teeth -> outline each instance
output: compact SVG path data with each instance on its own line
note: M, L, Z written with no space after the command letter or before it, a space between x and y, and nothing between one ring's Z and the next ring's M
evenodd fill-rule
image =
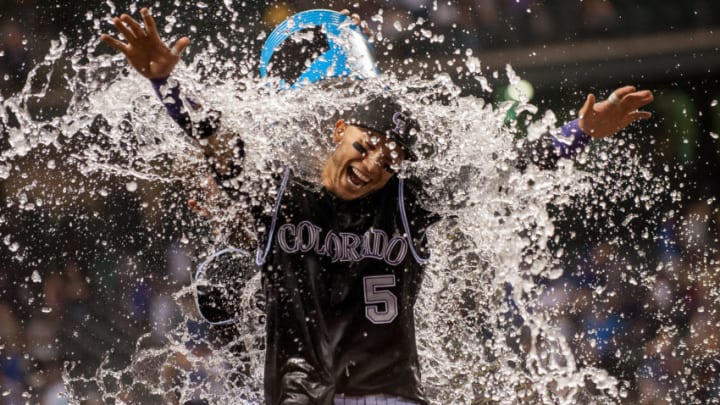
M363 182L368 183L370 180L371 179L365 176L357 170L356 171L353 167L353 172L357 175L355 176L359 177Z

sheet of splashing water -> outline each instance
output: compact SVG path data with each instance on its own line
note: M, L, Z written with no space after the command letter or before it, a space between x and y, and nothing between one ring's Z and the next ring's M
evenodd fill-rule
M360 84L350 89L311 89L268 94L267 85L245 78L209 80L196 74L197 61L213 55L199 55L191 65L178 67L175 77L203 104L222 111L224 128L243 136L247 150L245 180L265 179L264 160L286 161L305 177L316 179L324 157L329 153L332 122L369 92L382 92L386 87L394 91L422 123L421 142L432 144L433 157L404 167L406 173L422 178L427 189L423 204L444 217L428 234L433 253L417 307L418 336L424 382L433 403L556 403L615 402L623 394L617 380L599 367L579 366L563 336L537 300L543 289L541 280L558 278L562 272L559 255L546 248L556 235L546 207L549 202L563 206L576 194L587 192L586 174L566 160L553 172L530 167L522 173L515 168L516 129L505 124L507 105L495 108L480 98L458 96L460 90L444 75L433 80L385 78ZM81 138L83 147L74 149L68 158L86 177L85 189L94 189L94 178L112 176L126 177L128 191L137 187L136 180L181 184L196 188L207 177L202 157L193 144L166 115L146 80L133 73L117 74L124 63L121 57L86 57L82 52L66 49L64 39L54 44L45 62L35 69L29 82L37 82L61 62L71 61L73 74L67 78L67 88L74 94L67 113L50 121L39 120L28 111L33 99L43 98L45 89L29 84L21 93L3 101L3 122L14 116L19 123L9 128L11 147L0 156L0 179L9 180L21 174L12 165L37 148L60 149ZM65 375L70 390L77 385L96 384L107 402L160 397L173 390L182 402L200 397L216 403L259 402L262 397L262 325L255 301L260 278L257 274L243 291L244 317L230 332L230 341L209 350L182 324L171 333L162 349L146 344L147 336L138 340L131 365L118 370L104 363L94 376L72 376L71 365ZM245 208L225 201L224 208L215 211L219 232L206 238L205 255L227 242L237 227L230 229ZM535 137L558 124L551 112L538 112L536 107L525 102L516 107L530 119L529 137ZM621 199L642 191L649 196L662 190L644 186L616 192ZM648 173L628 154L624 169ZM486 87L503 81L483 78L478 72L477 77ZM519 80L509 66L506 73L511 84ZM8 196L17 204L27 204L19 194ZM178 301L191 294L186 288L174 296ZM431 101L440 92L448 102ZM472 57L467 60L469 69L477 63Z

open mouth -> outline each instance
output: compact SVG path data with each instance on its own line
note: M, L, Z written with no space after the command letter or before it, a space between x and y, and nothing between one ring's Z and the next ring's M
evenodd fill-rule
M353 166L348 166L347 172L347 176L349 183L358 188L362 187L369 183L371 179L361 173L357 170L352 167Z

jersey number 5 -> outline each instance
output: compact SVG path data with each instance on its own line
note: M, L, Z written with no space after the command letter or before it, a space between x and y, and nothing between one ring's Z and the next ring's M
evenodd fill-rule
M388 289L396 286L396 282L395 275L383 275L379 276L367 276L363 278L364 286L364 297L366 306L365 311L366 317L375 324L387 324L392 322L398 316L398 304L397 297Z

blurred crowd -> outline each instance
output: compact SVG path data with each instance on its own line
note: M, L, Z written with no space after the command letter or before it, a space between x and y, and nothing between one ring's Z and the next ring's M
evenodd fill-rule
M609 241L593 242L578 249L579 255L566 257L564 277L549 283L539 303L553 314L581 363L601 366L623 380L627 403L663 404L693 397L701 401L720 398L720 315L718 308L720 213L716 200L688 198L682 207L663 207L675 211L652 232L657 238L651 251L639 256L635 247ZM91 375L103 359L118 366L126 362L136 347L117 343L133 342L147 333L156 345L162 345L171 329L187 319L182 314L192 313L192 303L173 298L173 293L189 283L193 263L189 247L165 235L139 254L122 243L102 248L103 254L91 257L73 257L77 250L68 248L40 265L24 263L16 258L15 235L3 234L0 255L0 404L64 404L63 369L69 365L71 375ZM720 3L712 0L663 1L577 0L487 0L465 1L399 0L339 3L368 18L377 31L392 42L400 43L412 32L407 28L421 20L432 36L444 35L442 48L488 49L609 37L623 37L714 26L720 19ZM0 94L4 99L22 89L29 70L45 55L48 39L54 39L60 30L71 36L75 26L86 21L83 3L34 0L0 5ZM673 156L675 161L688 162L709 156L698 144L704 130L719 134L720 120L715 119L711 127L697 128L695 118L714 99L695 100L690 90L674 89L671 103L657 107L666 118L657 131L686 131L668 146L664 157ZM268 5L264 2L245 2L245 6L270 26L296 11L323 5L313 1L293 1ZM0 224L15 230L36 220L13 207L0 211ZM40 252L57 242L54 236L46 236L37 228L24 237ZM87 384L85 404L104 403L95 386ZM91 245L100 239L93 231L79 237L68 230L68 237L77 237ZM206 333L201 324L194 325L199 337ZM394 51L401 55L408 48L399 46ZM708 174L689 171L691 178ZM126 207L114 207L120 216ZM710 156L717 160L715 144ZM1 182L0 196L7 197ZM94 227L110 226L99 222Z
M425 0L398 0L388 1L377 0L345 4L338 2L338 7L346 6L366 18L381 13L382 18L370 21L371 25L381 21L383 35L395 39L403 37L401 31L422 18L434 32L446 35L452 45L473 48L504 48L510 46L567 41L608 36L620 36L624 37L663 31L712 26L717 23L720 6L717 2L709 0L692 0L679 3L675 1L641 1L629 2L618 0L473 0L447 1ZM279 3L269 7L256 3L268 26L273 26L294 12L320 6L327 7L313 0L299 0Z
M709 403L720 398L720 336L716 333L720 325L720 309L717 288L720 278L720 206L699 200L674 213L653 232L655 244L649 252L621 240L610 240L584 246L578 256L566 260L564 276L549 283L540 302L542 307L556 315L557 325L573 348L581 364L598 365L625 382L621 384L628 403L650 404Z
M63 263L54 263L35 268L29 278L26 272L11 268L13 261L4 255L0 283L0 351L0 385L2 392L0 403L9 404L38 403L44 405L70 404L63 380L63 369L68 377L93 377L102 361L107 370L117 370L127 367L141 336L145 336L146 345L162 347L171 337L171 331L182 322L189 322L198 340L204 338L207 327L185 317L194 313L194 302L186 293L183 299L172 296L191 281L191 261L185 249L178 243L171 243L166 246L164 265L149 266L144 257L131 253L107 256L82 269L72 258ZM102 404L107 402L101 395L97 384L74 381L74 395L84 396L83 404ZM112 386L106 391L114 392Z

